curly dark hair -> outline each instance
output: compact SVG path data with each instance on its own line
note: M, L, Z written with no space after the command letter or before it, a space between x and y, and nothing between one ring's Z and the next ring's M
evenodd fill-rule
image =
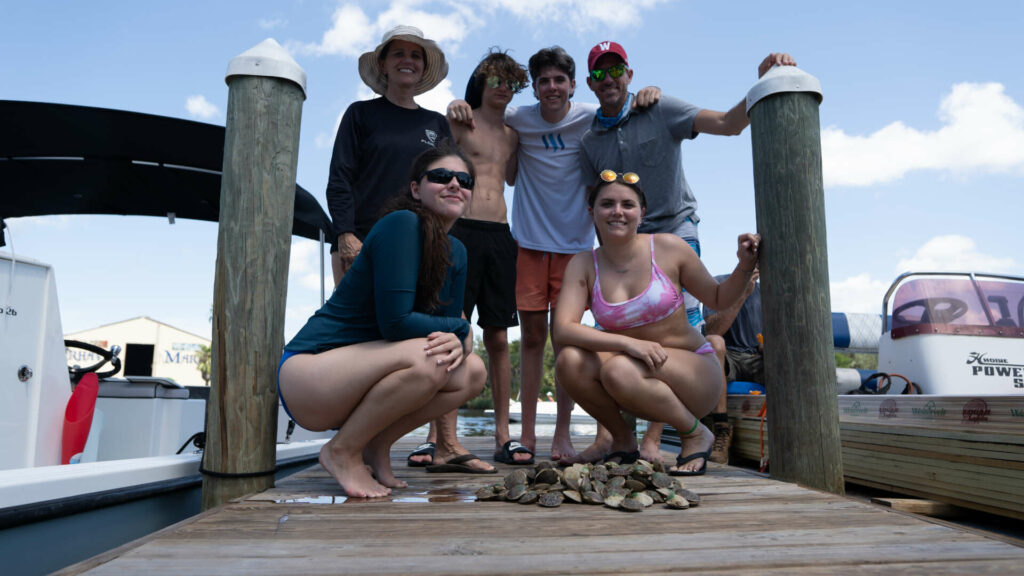
M409 210L419 217L422 236L422 244L420 268L418 276L414 310L421 312L428 313L441 305L440 295L450 264L450 243L444 223L436 213L424 207L421 201L413 197L408 183L396 198L386 206L384 214L400 210ZM430 165L446 157L457 157L463 161L469 173L475 177L475 168L468 156L448 138L442 140L434 147L428 148L414 159L409 172L409 182L418 182L421 175L428 170Z
M471 108L477 108L481 105L484 86L488 77L495 76L503 80L511 80L520 83L520 90L528 86L529 82L526 69L504 51L497 47L492 47L487 54L480 62L472 73L466 88L465 99Z

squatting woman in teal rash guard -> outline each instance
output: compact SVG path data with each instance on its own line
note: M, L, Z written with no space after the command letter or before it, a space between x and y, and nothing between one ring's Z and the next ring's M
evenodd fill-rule
M329 300L286 346L279 370L279 394L296 423L310 430L338 429L336 435L321 449L319 461L352 498L390 495L392 489L406 486L394 476L390 463L391 444L411 430L457 408L482 391L486 375L482 360L473 354L469 322L461 317L466 267L466 248L447 233L470 203L474 178L472 165L459 150L446 142L417 156L411 169L408 188L389 213L371 229L360 253Z

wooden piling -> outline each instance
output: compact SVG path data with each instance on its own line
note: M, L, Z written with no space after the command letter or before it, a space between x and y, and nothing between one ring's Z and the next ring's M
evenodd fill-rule
M301 113L305 92L305 73L275 41L270 39L231 60L226 78L229 88L213 309L212 382L207 409L207 437L203 466L203 510L208 509L243 495L272 487L276 456L276 421L277 413L276 372L283 344L283 331Z
M772 477L840 494L844 492L831 319L819 119L820 85L816 79L795 67L774 67L748 92L747 109L751 122L757 226L762 238L760 258L765 367L770 435L770 470Z

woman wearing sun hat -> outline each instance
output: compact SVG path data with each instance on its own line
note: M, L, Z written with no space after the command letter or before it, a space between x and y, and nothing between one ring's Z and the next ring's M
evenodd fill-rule
M336 286L357 255L367 234L379 217L382 207L405 186L403 170L421 152L452 135L443 115L419 107L413 98L432 89L447 75L448 67L444 54L435 42L426 38L418 28L402 25L387 31L375 49L360 56L358 69L363 82L381 97L351 104L343 116L335 141L326 194L333 225L332 266Z
M362 243L390 200L409 187L403 171L420 153L452 137L447 120L441 114L418 107L413 98L430 90L446 77L448 69L444 54L435 42L426 38L417 27L401 25L387 31L375 50L360 55L358 70L364 83L382 97L351 104L343 116L335 141L326 195L333 224L332 268L337 286L362 248ZM444 471L444 465L433 462L438 432L447 453L466 453L455 436L455 415L446 418L444 428L432 424L427 441L415 449L408 460L411 466L430 467L427 471ZM476 459L462 466L480 472L491 472L494 468Z

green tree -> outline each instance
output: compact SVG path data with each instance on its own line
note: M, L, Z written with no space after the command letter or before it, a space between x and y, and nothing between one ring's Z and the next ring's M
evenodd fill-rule
M211 365L212 361L211 346L200 345L200 349L197 355L198 359L198 363L197 367L206 386L210 386L211 374Z
M509 343L511 374L510 396L513 400L519 397L522 374L521 365L521 340L514 340ZM543 360L543 369L540 390L540 396L546 396L548 392L554 394L555 390L554 362L555 357L551 343L550 337L546 344ZM472 409L493 409L493 399L490 374L489 371L484 391L477 397L469 401L464 407ZM477 338L474 342L474 351L488 366L488 355L481 338Z
M877 370L878 358L876 354L861 354L863 353L848 354L836 352L835 355L836 368L847 368L869 370Z

